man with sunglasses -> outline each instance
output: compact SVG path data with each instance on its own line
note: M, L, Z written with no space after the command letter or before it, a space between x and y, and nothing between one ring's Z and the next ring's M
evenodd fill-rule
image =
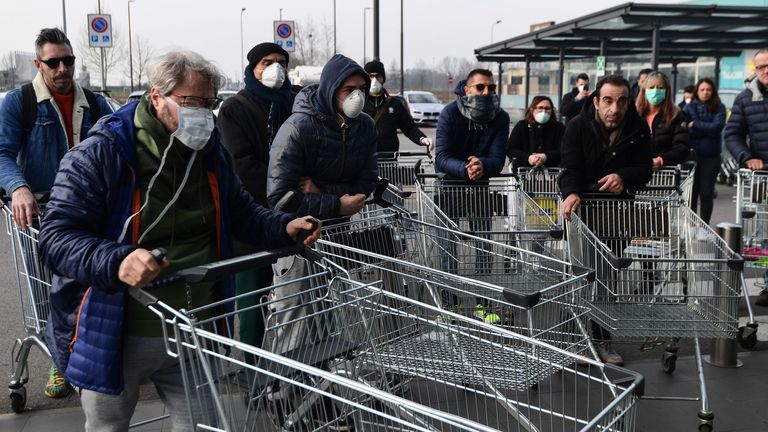
M437 189L436 202L450 218L469 219L469 227L462 227L483 236L491 229L491 208L488 204L490 197L487 179L500 174L505 161L510 122L508 114L500 108L492 73L485 69L475 69L470 72L465 80L460 81L455 88L457 99L442 110L437 123L435 167L436 171L445 174ZM475 272L480 273L490 273L491 255L479 247L476 251L476 261ZM476 304L462 306L474 308L476 316L488 323L498 322L500 316L487 310L478 298ZM449 243L443 246L451 249L450 255L455 256L455 245ZM456 268L448 268L443 270L455 272ZM449 266L456 266L452 261ZM454 298L448 301L458 301Z
M60 160L67 151L86 137L93 124L89 96L98 104L98 112L104 114L113 112L103 96L89 94L74 81L75 59L70 42L62 31L56 28L45 28L40 31L35 42L37 74L29 88L34 92L32 97L24 97L25 88L12 90L4 100L0 110L0 186L12 199L11 206L15 222L21 230L33 225L34 217L40 214L40 207L33 194L46 194L51 188ZM51 398L66 397L72 389L53 366L44 393ZM34 118L25 119L31 108L34 108ZM36 103L36 107L24 106Z

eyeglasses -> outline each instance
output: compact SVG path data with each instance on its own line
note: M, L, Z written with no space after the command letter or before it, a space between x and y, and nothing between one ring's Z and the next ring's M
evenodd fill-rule
M213 98L203 98L192 96L187 96L175 94L171 94L171 95L182 99L181 103L179 105L184 107L195 108L217 109L223 101L223 99L217 97Z
M76 56L66 56L64 57L51 58L47 60L38 59L39 61L46 64L49 68L53 69L57 69L62 61L65 66L69 67L75 64Z
M490 93L494 93L496 91L497 85L495 84L489 84L487 85L482 83L478 83L478 84L469 85L466 87L475 87L478 92L482 92L487 88Z
M768 64L764 64L762 65L755 65L754 67L756 71L762 71L768 69Z

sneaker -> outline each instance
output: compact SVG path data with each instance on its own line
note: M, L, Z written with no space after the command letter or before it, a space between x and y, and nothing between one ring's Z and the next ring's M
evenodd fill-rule
M614 350L609 342L603 342L595 345L595 348L600 358L604 363L608 363L613 364L619 366L623 365L624 361L620 354L619 354Z
M500 323L501 319L498 314L486 312L482 304L477 304L474 313L474 317L483 321L489 324L493 324Z
M763 307L768 306L768 291L764 290L762 290L755 301L755 305Z
M72 389L71 385L66 380L63 375L60 374L55 366L52 366L49 372L48 381L45 388L44 393L46 397L55 399L67 397L71 393Z

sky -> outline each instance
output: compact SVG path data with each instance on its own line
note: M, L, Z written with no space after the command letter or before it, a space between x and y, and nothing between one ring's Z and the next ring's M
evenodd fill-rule
M213 61L233 80L242 74L240 20L242 15L244 53L260 42L273 41L273 20L278 20L281 10L283 20L295 20L297 26L311 18L318 24L325 22L332 30L334 0L284 0L280 1L248 0L134 0L131 4L131 29L134 40L139 36L148 41L156 54L178 49L190 49ZM548 21L563 22L624 3L616 0L591 0L587 2L560 0L521 1L517 0L404 0L404 54L406 69L421 62L428 67L437 64L446 56L473 58L474 49L489 44L492 36L497 41L527 33L531 24ZM86 39L87 14L98 12L98 2L94 0L27 0L23 1L4 1L0 29L0 56L15 50L33 52L35 35L42 27L63 26L62 4L65 4L67 31L77 56ZM373 5L373 0L336 0L337 51L362 63L364 15L367 23L367 57L371 59L373 48L372 40L373 12L363 10ZM380 0L380 59L387 65L400 58L400 0ZM110 13L115 37L128 38L128 0L101 0L102 13ZM108 81L110 85L119 84L127 79L124 73L113 73ZM674 0L650 0L643 3L680 3Z

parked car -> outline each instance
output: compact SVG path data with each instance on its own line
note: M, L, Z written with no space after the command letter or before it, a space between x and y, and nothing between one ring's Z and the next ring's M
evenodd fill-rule
M224 102L225 101L229 98L237 94L237 90L220 90L217 95L217 97L221 98ZM221 106L221 105L212 111L216 115L218 115L219 110Z
M425 91L404 91L402 97L405 99L406 105L416 123L431 123L436 124L439 116L444 106L433 93Z
M144 90L139 90L130 93L126 100L126 104L131 102L138 101L139 101L146 91Z

